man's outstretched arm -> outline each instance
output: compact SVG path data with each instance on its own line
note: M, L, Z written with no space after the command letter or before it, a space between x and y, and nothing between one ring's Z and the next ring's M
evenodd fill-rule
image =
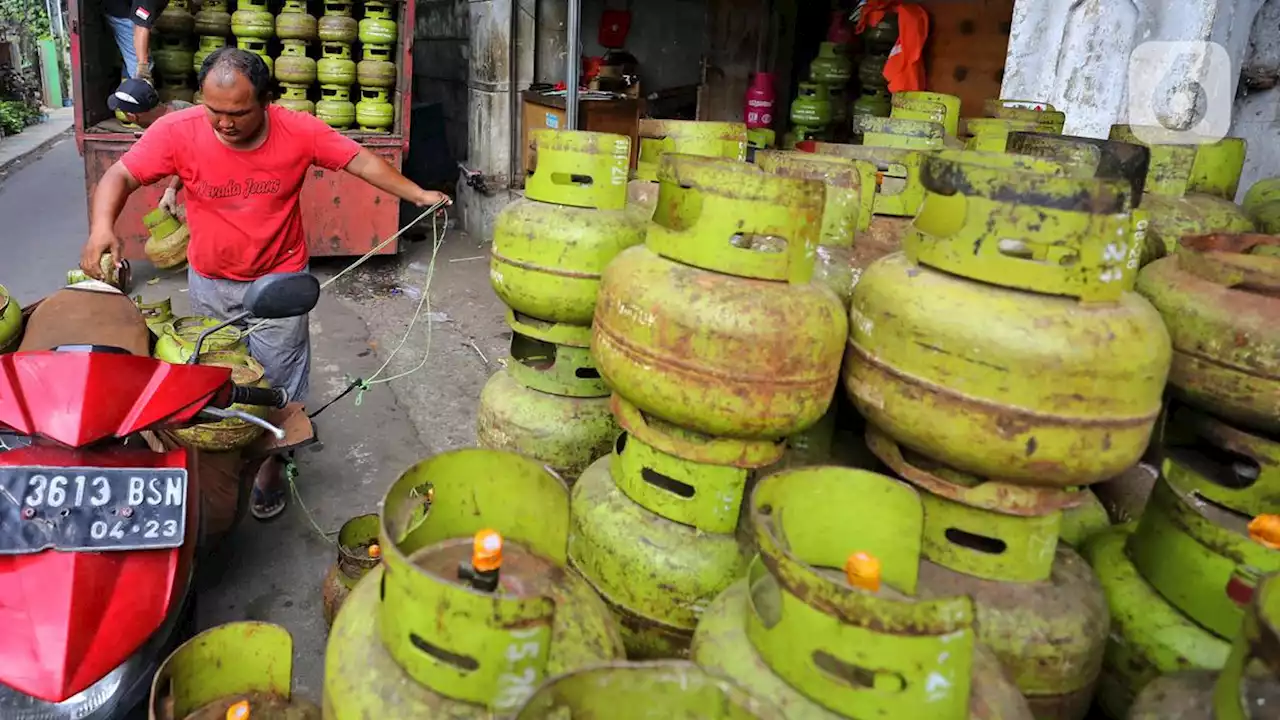
M421 207L429 207L443 200L448 204L452 203L451 199L443 193L425 190L404 176L391 165L363 146L358 153L344 168L349 173L382 190Z

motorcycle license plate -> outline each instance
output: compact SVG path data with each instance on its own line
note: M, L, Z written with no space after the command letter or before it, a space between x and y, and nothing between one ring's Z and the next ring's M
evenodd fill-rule
M0 555L28 554L51 548L67 551L119 551L172 548L183 544L185 532L188 474L184 468L68 468L0 467Z

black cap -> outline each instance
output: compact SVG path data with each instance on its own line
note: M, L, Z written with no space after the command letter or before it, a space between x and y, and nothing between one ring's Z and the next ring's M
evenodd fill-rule
M118 88L107 100L108 107L113 111L121 111L132 114L144 113L153 109L159 104L159 97L152 85L144 80L134 78L123 81Z

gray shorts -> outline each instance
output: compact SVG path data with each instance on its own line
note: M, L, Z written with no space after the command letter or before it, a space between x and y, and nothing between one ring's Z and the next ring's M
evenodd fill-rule
M264 367L267 379L272 387L285 388L293 401L305 402L308 391L311 354L310 348L308 317L302 317L267 320L247 338L250 354ZM231 317L243 311L243 298L251 283L205 277L188 267L189 300L193 314L222 319ZM252 318L237 325L243 330L258 323L258 319Z

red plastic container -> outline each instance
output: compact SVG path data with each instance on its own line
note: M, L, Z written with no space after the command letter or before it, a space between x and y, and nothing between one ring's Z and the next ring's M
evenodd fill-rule
M848 21L848 15L847 11L841 10L832 11L826 41L840 45L849 45L853 40L853 29Z
M746 94L744 112L745 124L747 128L768 128L772 126L775 101L774 79L773 73L765 72L760 72L755 74Z

